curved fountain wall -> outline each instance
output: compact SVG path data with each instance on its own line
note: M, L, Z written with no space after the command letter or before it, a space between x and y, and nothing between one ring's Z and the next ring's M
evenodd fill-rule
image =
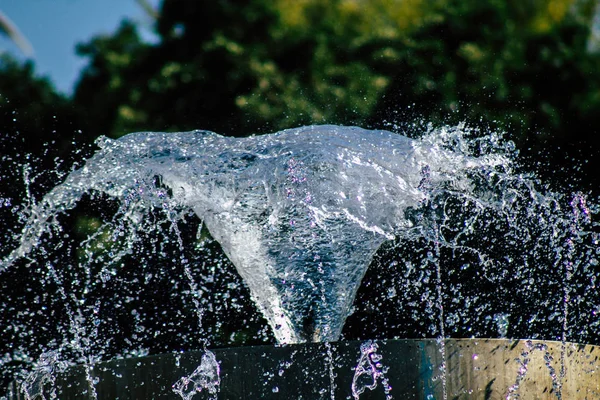
M211 399L290 399L392 399L528 399L547 400L566 399L579 400L600 398L600 349L594 346L545 341L492 339L445 339L446 357L442 358L439 340L396 340L363 342L351 341L328 344L289 345L280 347L264 346L213 350L219 366L218 385L216 375L208 377L192 373L201 365L204 352L196 351L104 362L91 368L91 377L96 383L93 391L84 368L75 367L56 377L52 385L47 385L45 394L65 400L86 399ZM14 387L9 399L21 400L26 398ZM188 379L177 394L174 387L183 377Z

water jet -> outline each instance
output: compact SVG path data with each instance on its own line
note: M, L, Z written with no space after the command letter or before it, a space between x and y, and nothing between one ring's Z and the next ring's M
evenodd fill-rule
M554 396L566 398L570 340L588 341L597 336L600 326L594 293L599 238L592 218L598 207L581 193L566 195L545 189L534 177L519 170L513 144L494 132L480 137L464 126L430 129L416 140L388 131L326 125L297 128L269 135L233 139L205 131L130 134L118 140L99 139L99 151L38 201L33 200L17 211L22 218L12 246L3 246L0 273L6 277L33 275L43 286L35 301L27 312L8 322L15 338L22 333L38 346L30 355L16 350L3 363L21 361L33 367L22 371L21 388L32 399L78 362L91 398L102 398L96 370L115 355L112 343L125 343L130 355L139 342L151 342L157 333L146 330L144 320L157 318L138 293L159 275L172 282L174 270L160 266L174 258L183 280L175 285L201 330L205 310L215 305L203 282L215 278L197 272L211 260L193 258L206 251L214 238L249 290L250 295L280 345L321 341L322 345L298 345L317 354L308 371L325 362L329 387L315 386L321 398L337 398L350 388L354 398L365 398L377 382L392 396L400 384L386 360L401 357L376 353L389 344L369 344L355 348L352 374L337 371L338 365L347 366L350 352L338 363L335 355L346 343L330 344L341 337L345 321L354 313L354 299L371 261L385 245L391 249L383 266L391 276L388 297L395 300L395 312L420 321L424 329L415 336L436 338L431 342L416 342L411 360L431 367L438 386L432 398L455 396L453 358L467 355L448 336L519 335L523 332L533 339L558 340L560 345L545 343L532 344L529 353L543 353ZM214 397L225 383L227 356L207 350L211 339L204 337L196 342L205 357L194 360L198 367L168 389L187 400L198 393L184 389L191 385ZM63 221L84 201L111 204L92 232L79 240ZM57 321L57 330L41 336L33 333L37 318ZM514 377L514 393L519 394L519 383L529 375L522 367ZM595 361L577 361L591 377L596 375ZM116 328L128 317L136 320L130 334ZM199 220L194 234L186 236L185 225L192 217ZM433 347L440 355L424 364L423 355ZM1 310L13 310L16 306L5 300ZM468 364L469 374L478 375L475 364ZM583 353L591 357L597 353L592 346ZM521 367L530 363L522 350ZM131 260L136 260L140 271L132 271ZM277 351L294 352L297 347L289 346ZM502 342L505 357L512 346ZM126 363L127 351L116 355ZM175 320L184 312L172 310ZM598 392L592 384L586 394ZM530 343L515 341L514 348Z

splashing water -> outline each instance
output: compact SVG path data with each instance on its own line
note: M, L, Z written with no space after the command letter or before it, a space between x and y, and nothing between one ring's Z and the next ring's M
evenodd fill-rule
M551 377L554 394L557 400L562 400L562 394L561 390L562 382L562 378L555 370L551 363L552 363L553 359L545 344L541 343L534 344L530 341L526 341L526 349L521 353L521 357L514 360L519 366L515 383L509 387L506 396L506 400L513 400L520 399L519 390L522 382L526 376L529 369L529 364L531 360L531 354L538 351L544 354L543 359L549 375Z
M198 131L175 134L149 133L132 134L117 141L105 139L100 142L101 150L80 169L74 172L31 210L31 217L21 235L20 245L3 261L3 269L38 248L43 234L58 228L53 220L59 213L74 207L86 191L97 191L122 200L121 223L128 231L123 248L113 254L111 265L128 253L137 239L135 229L151 207L163 208L170 220L176 220L181 209L191 209L198 215L238 270L280 342L335 340L339 335L361 279L376 250L399 231L407 229L413 224L404 216L407 209L416 208L425 197L419 187L423 168L428 167L430 184L447 182L457 189L471 184L462 178L469 169L499 166L502 158L489 156L474 158L451 152L426 141L416 142L391 132L322 126L291 130L268 136L233 139Z
M182 378L173 384L173 392L177 394L184 400L191 400L195 394L200 393L205 390L210 394L212 399L216 399L217 394L220 386L220 366L214 354L208 350L205 350L205 354L202 356L201 363L191 375Z
M54 380L57 372L61 370L61 363L64 370L65 363L59 361L59 358L56 352L49 352L42 354L35 368L27 377L22 384L23 391L27 400L31 400L37 398L44 398L43 389L46 384L53 386ZM54 394L51 398L55 398Z
M418 140L394 133L335 126L309 126L268 135L234 139L203 131L175 133L135 133L117 140L99 139L100 150L39 201L27 197L18 208L14 200L0 196L0 201L20 217L1 249L0 275L5 279L38 280L15 300L29 300L32 309L11 314L15 304L3 299L0 317L12 338L21 338L10 362L35 342L39 368L46 364L39 354L56 354L59 360L92 363L110 356L111 343L123 341L123 356L137 352L137 345L165 332L151 332L144 317L172 313L178 326L185 320L182 310L161 311L144 306L135 290L170 285L188 303L199 326L206 310L235 302L229 292L217 298L210 285L222 274L223 260L210 259L216 240L249 289L251 297L280 343L338 340L366 270L383 244L395 255L386 265L394 276L386 293L397 300L395 313L404 314L427 327L427 335L489 336L500 331L503 337L528 329L530 336L564 340L588 338L600 332L599 303L588 293L595 288L599 238L592 218L598 207L579 192L570 197L544 189L533 176L517 172L515 145L494 133L480 138L463 126L429 130ZM84 202L99 204L100 216L89 224L95 228L82 234L69 228L74 210ZM129 336L111 326L132 319L135 326ZM56 324L56 332L32 332L41 319L46 326ZM167 259L174 260L182 269L160 270ZM44 314L47 305L58 303L63 313ZM201 221L189 236L184 227L195 218ZM510 315L510 324L500 324L496 315ZM131 258L140 258L138 271L131 270ZM176 274L186 276L185 282L173 281Z
M386 395L386 400L392 400L391 389L385 374L389 371L382 362L382 356L377 353L379 347L374 341L367 341L361 345L360 349L361 353L353 378L351 387L353 396L355 400L359 399L361 394L368 389L371 391L375 390L380 380Z

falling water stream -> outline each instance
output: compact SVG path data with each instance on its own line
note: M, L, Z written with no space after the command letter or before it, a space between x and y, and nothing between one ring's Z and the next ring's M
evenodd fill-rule
M551 191L534 176L521 170L513 143L494 132L484 135L463 126L426 129L417 139L386 131L336 126L309 126L266 135L235 139L204 131L174 133L138 132L116 140L100 138L97 153L41 198L1 199L17 222L7 229L0 251L0 281L9 292L9 280L23 285L23 290L0 301L0 323L8 328L1 339L15 343L0 361L21 381L23 390L33 399L61 371L74 364L93 365L106 359L144 354L147 343L171 334L184 322L197 327L175 339L206 351L200 366L172 386L184 400L203 390L216 395L220 384L218 359L207 349L227 320L206 324L205 315L240 310L238 296L245 289L272 332L257 334L262 339L272 334L279 343L330 342L342 337L345 322L355 311L354 299L370 264L376 259L392 278L389 287L376 289L394 299L395 312L424 326L419 337L436 337L445 360L444 338L451 336L527 335L532 338L585 341L597 340L600 333L600 302L595 294L598 262L597 204L582 193L564 194ZM390 374L375 342L365 342L358 360L352 391L355 398L380 384L389 399L392 391L385 376ZM161 309L146 303L148 297L177 295L182 307ZM82 204L98 212L79 230L72 228ZM333 349L325 355L331 380L330 397L334 398L335 381ZM554 388L560 395L564 358ZM239 277L224 270L230 261ZM445 387L445 365L437 372ZM212 290L217 282L229 280L223 288ZM31 184L24 164L24 182Z

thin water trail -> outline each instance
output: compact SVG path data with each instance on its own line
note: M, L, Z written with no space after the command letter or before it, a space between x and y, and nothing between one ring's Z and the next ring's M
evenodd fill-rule
M325 362L327 367L327 371L329 378L329 389L330 399L335 400L335 393L337 386L336 381L335 364L334 351L330 342L325 342L324 345L326 349L326 353Z
M446 351L446 340L445 326L443 286L440 242L440 223L438 220L440 213L437 206L432 200L434 187L431 178L430 166L425 166L422 170L422 179L418 187L426 193L426 198L424 201L429 212L426 216L425 224L431 225L425 228L427 231L427 239L433 244L433 252L427 252L427 260L430 268L435 269L435 297L433 301L437 310L437 342L439 349L441 362L438 368L439 377L442 387L442 399L447 400L447 373L446 362L447 358ZM447 216L441 215L442 219Z
M66 293L60 274L52 263L46 263L47 275L57 288L58 294L63 302L68 319L68 329L69 335L65 336L58 349L43 352L35 363L33 369L22 384L21 389L27 399L34 399L39 396L44 397L44 387L48 384L51 388L51 396L55 397L53 385L57 374L65 370L69 363L63 360L64 353L69 350L73 351L78 362L83 363L90 399L97 399L94 380L91 371L96 360L90 353L91 342L98 336L94 328L89 329L85 328L85 319L81 309L73 306L74 304L85 303L85 299L78 299L75 295Z
M438 227L436 223L434 223L433 227L435 234L434 243L435 255L434 259L436 272L436 286L437 292L436 303L439 310L438 320L439 328L439 332L437 340L439 345L441 363L439 367L439 372L441 376L443 400L447 400L448 396L447 387L447 367L446 362L447 358L446 349L446 340L444 311L443 286L440 255L441 255L437 231Z
M173 392L177 394L184 400L191 400L195 395L204 391L207 392L212 400L216 400L219 392L221 379L220 374L220 365L214 353L209 350L210 342L207 337L201 339L201 348L204 353L201 359L200 365L189 375L182 377L172 385ZM180 254L179 263L183 268L183 271L187 281L197 320L198 330L202 329L202 319L204 312L204 308L201 301L202 296L198 284L194 278L189 260L185 256L185 249L181 231L178 226L180 218L176 218L177 213L167 202L164 206L169 223L171 227L170 230L175 234L176 242Z
M560 360L560 370L557 388L557 397L561 399L561 391L566 372L566 364L567 342L570 330L569 321L569 306L571 302L572 282L574 273L576 275L579 262L576 258L575 253L575 242L580 241L579 236L582 230L581 227L582 223L589 223L591 213L586 204L586 199L580 192L573 195L570 205L572 212L572 216L568 222L567 231L567 235L564 246L563 262L564 270L564 281L563 285L564 295L563 301L564 305Z

